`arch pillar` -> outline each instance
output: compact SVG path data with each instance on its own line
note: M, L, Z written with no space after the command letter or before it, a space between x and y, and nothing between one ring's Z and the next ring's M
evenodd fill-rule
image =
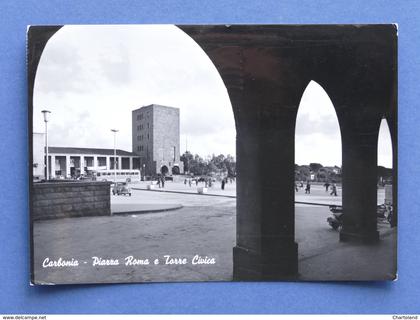
M343 186L342 197L342 201L344 216L343 228L340 233L340 241L358 240L364 242L374 242L379 240L379 233L377 229L377 140L378 132L368 130L365 132L361 132L344 136L342 142L342 182Z
M392 163L392 185L393 217L395 226L399 225L398 224L398 155L397 157L398 151L398 147L397 130L398 132L397 123L397 114L396 110L387 118L388 126L390 130L392 145L392 156L393 154ZM396 101L394 105L396 107Z
M257 27L243 26L180 26L180 28L196 41L210 58L217 69L228 91L234 114L237 135L236 139L237 203L236 245L233 249L233 280L269 280L296 279L298 272L298 246L295 241L294 184L294 141L296 113L303 90L308 81L297 72L288 52L283 51L282 44L278 39L278 29L262 26Z
M398 119L397 104L397 80L395 76L394 83L391 97L387 112L385 115L388 125L390 131L392 146L392 156L393 154L392 163L392 190L394 225L397 226L398 224L398 155L398 124L397 117ZM397 55L395 51L395 59L394 63L396 64Z
M248 114L243 120L257 119L263 126L256 125L253 129L246 123L238 122L238 127L244 127L237 130L237 222L236 245L233 249L233 276L235 280L275 280L292 278L296 276L298 271L298 246L294 239L295 235L294 194L293 184L294 178L294 128L289 125L293 121L287 121L285 117L273 117L273 112L266 109L267 113L259 114ZM244 95L243 100L248 99ZM281 126L283 130L277 130Z

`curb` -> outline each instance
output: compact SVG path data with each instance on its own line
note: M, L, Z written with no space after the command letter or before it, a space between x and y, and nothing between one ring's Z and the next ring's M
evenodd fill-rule
M172 211L177 210L183 208L183 205L175 205L177 206L169 207L170 208L152 209L139 210L131 211L123 211L113 212L112 211L111 216L118 215L133 215L151 213L156 213L161 212Z
M206 196L221 197L232 198L236 198L236 196L226 195L222 195L203 193L201 194L197 193L181 191L165 190L152 190L137 188L133 188L133 187L130 189L135 190L143 191L158 192L167 193L186 194L191 195Z

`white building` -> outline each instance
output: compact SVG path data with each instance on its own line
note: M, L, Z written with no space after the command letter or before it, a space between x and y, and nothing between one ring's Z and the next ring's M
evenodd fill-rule
M116 162L114 162L114 149L86 148L58 147L49 147L49 171L51 179L58 178L72 178L88 174L93 171L104 169L114 169L114 163L116 163L116 169L140 169L140 161L139 156L131 152L118 149L116 151ZM43 139L44 135L34 133L33 144L33 178L36 180L45 178L45 159Z

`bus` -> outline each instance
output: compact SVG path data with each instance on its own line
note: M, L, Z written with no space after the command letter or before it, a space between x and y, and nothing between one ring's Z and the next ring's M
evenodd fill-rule
M95 172L96 179L97 181L124 182L140 182L141 180L140 170L136 169L128 170L121 169L121 170L116 169L118 170L110 169L112 170L99 170Z

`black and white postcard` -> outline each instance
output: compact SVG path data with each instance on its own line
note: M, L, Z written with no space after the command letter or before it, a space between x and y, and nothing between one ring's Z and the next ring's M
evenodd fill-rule
M31 223L31 283L39 285L103 283L219 281L369 281L396 280L397 273L397 25L95 25L29 26L27 33L30 213Z

